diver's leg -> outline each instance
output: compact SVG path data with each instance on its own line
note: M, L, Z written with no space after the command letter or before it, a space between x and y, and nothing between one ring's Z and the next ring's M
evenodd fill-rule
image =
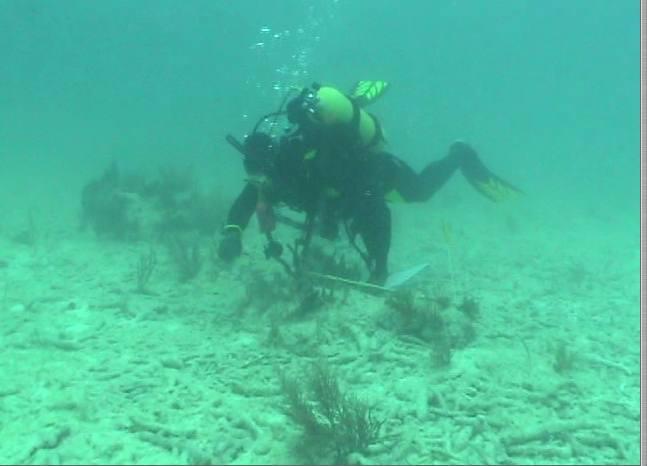
M406 202L424 202L431 198L449 179L457 169L461 168L463 161L468 155L467 144L455 143L450 148L449 152L444 158L430 163L417 175L410 166L401 161L398 163L395 189Z
M383 285L388 275L388 268L387 263L391 240L391 213L383 198L375 196L368 196L359 204L354 216L353 228L361 236L367 251L369 257L373 263L369 280L371 283Z
M334 200L327 200L320 206L320 220L318 232L322 238L330 240L335 240L338 238L339 216L339 208Z
M492 173L481 161L476 152L470 145L460 141L452 144L447 155L443 158L429 164L418 175L402 161L393 157L397 161L393 188L406 202L423 202L428 200L446 183L456 170L460 169L462 173L470 184L482 194L492 200L498 201L505 197L511 192L520 192L516 188Z

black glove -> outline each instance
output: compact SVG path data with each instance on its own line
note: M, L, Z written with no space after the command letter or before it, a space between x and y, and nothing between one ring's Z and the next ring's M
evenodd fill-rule
M230 262L242 254L242 242L241 233L239 229L230 228L225 230L223 239L221 240L218 251L219 258L227 262Z

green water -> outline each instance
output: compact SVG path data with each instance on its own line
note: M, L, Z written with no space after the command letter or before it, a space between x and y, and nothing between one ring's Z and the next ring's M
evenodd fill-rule
M290 413L275 369L304 375L316 360L327 360L343 390L371 404L383 427L371 448L351 452L345 461L363 463L639 464L639 321L640 5L638 1L559 0L375 0L212 0L64 1L0 0L0 313L0 341L0 463L300 463L333 461L328 436L308 436ZM393 206L392 271L400 271L427 261L432 265L411 284L421 296L450 298L446 324L475 334L453 349L448 365L434 364L434 343L409 334L385 298L343 288L304 319L282 319L300 304L280 266L263 257L264 239L253 220L244 235L244 256L231 267L212 258L224 217L246 178L239 155L223 139L228 132L242 138L259 116L275 110L290 87L319 82L347 90L359 79L385 79L392 87L370 110L381 119L391 151L417 169L442 156L457 138L471 143L490 168L525 191L513 204L495 205L483 200L458 174L427 204ZM107 238L80 227L82 189L114 162L124 172L155 178L160 167L192 171L190 196L176 201L200 227L189 236L201 253L195 275L178 272L177 256L152 226L160 212L137 214L147 223L136 238ZM136 287L137 263L154 250L155 268L144 290ZM467 325L460 313L463 297L477 297L481 317ZM352 247L340 241L334 247L362 266ZM287 244L295 233L282 225L276 236ZM141 193L125 190L131 201Z

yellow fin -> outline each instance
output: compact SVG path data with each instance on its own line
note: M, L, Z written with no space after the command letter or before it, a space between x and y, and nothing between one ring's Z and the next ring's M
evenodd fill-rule
M361 108L374 102L383 95L389 86L389 82L377 80L375 81L367 80L363 80L357 82L349 96L352 100L354 100Z
M491 178L484 182L478 183L478 189L487 197L496 202L500 202L519 195L519 191L515 188L502 181L495 178Z

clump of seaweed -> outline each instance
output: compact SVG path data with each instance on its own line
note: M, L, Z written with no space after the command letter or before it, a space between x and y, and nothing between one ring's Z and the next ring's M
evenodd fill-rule
M443 294L433 295L432 299L435 303L440 311L443 311L449 308L450 308L451 304L452 304L451 299L449 296Z
M475 298L470 296L465 296L462 301L458 308L462 313L472 321L478 320L480 316L480 306L479 302Z
M178 280L183 283L194 279L198 274L202 265L202 261L198 238L189 239L179 234L171 234L166 237L166 242L169 254L176 267L178 275Z
M81 195L81 228L89 227L99 236L121 240L132 241L144 238L157 239L167 234L196 232L202 234L210 234L217 229L224 215L224 205L214 193L207 194L200 190L191 170L166 167L151 178L135 172L123 173L116 163L112 163L100 176L88 182L83 188Z
M552 367L555 372L559 374L564 374L570 372L574 366L576 357L575 352L572 351L564 340L561 340L556 343L554 347L553 362Z
M81 228L91 227L96 234L101 237L109 237L121 240L131 240L137 237L139 233L139 224L130 211L131 198L125 196L120 184L120 172L116 163L112 163L99 177L88 182L83 188L81 196Z
M305 285L298 286L295 296L298 301L297 305L285 316L290 319L299 319L308 317L328 304L332 303L334 299L333 289L320 288L315 286L312 283L308 282Z
M465 298L458 307L451 306L451 300L443 295L431 296L416 292L410 289L403 289L392 293L386 300L387 307L396 312L388 314L390 318L385 325L392 328L401 335L411 336L430 345L433 364L437 366L445 366L450 363L453 352L470 344L476 337L474 322L478 314L479 304L474 298Z
M330 275L349 280L360 280L362 277L362 266L356 261L348 260L345 255L334 252L328 252L320 245L313 243L309 246L307 254L302 265L304 270L321 274Z
M224 212L219 207L223 204L215 193L204 193L199 190L193 171L187 168L165 167L159 169L157 177L146 184L146 197L151 200L159 214L159 218L156 228L161 234L196 231L202 234L210 234L218 229Z
M29 210L27 217L27 223L26 227L22 229L12 236L13 242L26 246L33 247L37 244L39 235L35 224L33 212Z
M285 345L285 340L281 328L280 324L276 318L270 320L270 326L265 342L266 345L270 347L280 347Z
M245 274L244 283L244 297L238 307L238 311L241 312L251 306L255 308L259 312L263 313L275 305L280 305L285 307L294 301L293 283L290 278L284 274L259 268L252 268Z
M156 254L152 247L146 252L142 252L139 257L135 272L136 292L142 294L149 294L148 285L153 272L157 264Z
M277 312L275 314L284 320L297 320L311 317L316 312L334 302L335 294L333 289L315 284L313 280L307 274L288 275L269 269L254 268L246 273L244 285L245 295L239 306L239 312L251 306L255 307L257 311L263 313L272 308L276 308Z
M430 357L432 366L442 368L450 365L454 350L454 349L451 345L446 333L442 333L437 341L436 339L431 346Z
M312 462L321 463L323 458L334 464L344 464L351 453L361 453L378 440L381 427L384 421L375 417L373 410L368 404L352 393L342 391L337 377L326 363L320 361L313 364L304 387L296 378L287 376L283 371L279 374L281 388L288 405L288 414L302 428L303 436L299 451Z
M386 301L387 306L396 311L396 325L398 332L411 335L426 341L432 341L437 339L444 331L444 327L445 323L441 313L441 307L432 299L428 299L416 294L412 289L403 289L395 292L388 297Z

